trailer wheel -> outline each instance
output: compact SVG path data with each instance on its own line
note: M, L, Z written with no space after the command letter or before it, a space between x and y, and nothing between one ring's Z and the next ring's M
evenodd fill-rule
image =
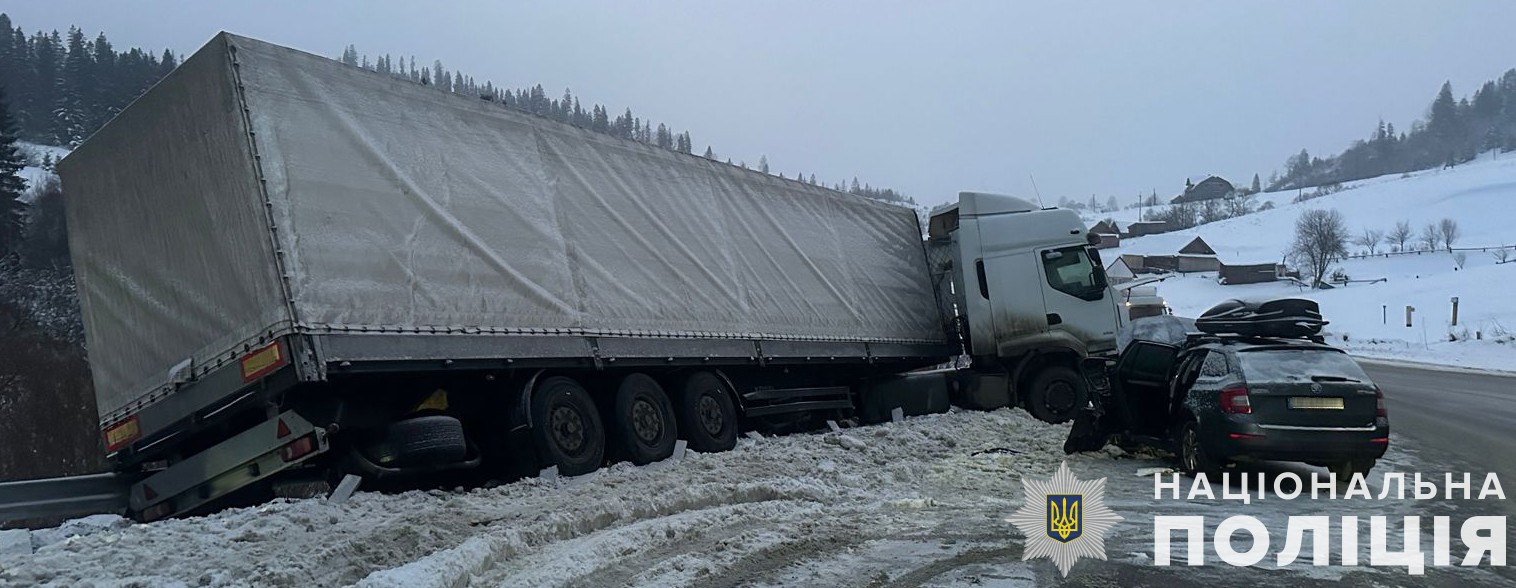
M571 378L559 376L548 378L539 384L532 398L533 437L539 457L549 465L557 465L560 475L567 476L583 475L598 469L604 459L605 442L603 429L599 414L588 392L578 383Z
M690 375L685 381L678 408L679 424L693 450L707 453L727 451L736 446L738 429L737 412L730 392L724 382L713 373L702 371Z
M1070 420L1088 402L1084 382L1077 372L1070 368L1061 365L1043 368L1033 380L1025 396L1025 407L1034 417L1050 423L1057 424Z
M624 378L618 388L615 401L613 418L615 437L618 443L618 451L634 464L643 465L665 459L672 455L678 434L673 407L661 386L652 378L644 374L634 373Z

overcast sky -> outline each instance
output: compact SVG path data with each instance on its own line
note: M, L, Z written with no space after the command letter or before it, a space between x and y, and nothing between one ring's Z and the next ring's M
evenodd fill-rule
M1516 65L1516 3L1502 0L1353 1L867 2L760 1L740 2L398 1L0 0L0 9L28 32L79 25L90 37L104 30L117 49L138 46L190 53L222 29L334 57L350 42L363 53L405 55L512 87L542 83L552 97L571 87L577 96L692 131L697 153L712 144L720 156L754 163L765 153L775 172L816 174L829 183L849 178L902 190L924 203L943 202L964 188L1031 196L1033 175L1044 199L1118 196L1124 204L1147 190L1176 195L1188 176L1215 172L1240 184L1268 174L1293 152L1334 153L1371 131L1380 117L1405 129L1424 112L1442 81L1451 80L1458 96Z

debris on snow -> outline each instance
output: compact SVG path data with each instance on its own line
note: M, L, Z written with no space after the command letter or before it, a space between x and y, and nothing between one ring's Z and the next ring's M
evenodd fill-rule
M1165 475L1175 473L1174 469L1167 467L1149 467L1147 468L1140 468L1136 471L1135 476L1140 477L1145 477L1159 475Z
M348 474L343 477L336 489L328 499L328 501L334 504L340 504L347 501L357 489L361 480L359 476Z

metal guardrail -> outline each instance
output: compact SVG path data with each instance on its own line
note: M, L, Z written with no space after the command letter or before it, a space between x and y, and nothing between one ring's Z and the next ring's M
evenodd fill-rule
M55 478L17 481L0 483L0 521L11 521L25 519L72 516L105 513L123 513L127 510L129 491L134 478L111 473Z

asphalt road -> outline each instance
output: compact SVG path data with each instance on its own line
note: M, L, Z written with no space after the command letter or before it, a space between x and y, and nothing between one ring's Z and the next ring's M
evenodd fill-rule
M1361 361L1362 367L1384 392L1391 425L1391 442L1406 438L1423 454L1421 458L1448 465L1447 471L1474 473L1475 480L1483 480L1483 472L1497 472L1503 484L1516 483L1516 375L1503 375L1429 369L1375 362Z

